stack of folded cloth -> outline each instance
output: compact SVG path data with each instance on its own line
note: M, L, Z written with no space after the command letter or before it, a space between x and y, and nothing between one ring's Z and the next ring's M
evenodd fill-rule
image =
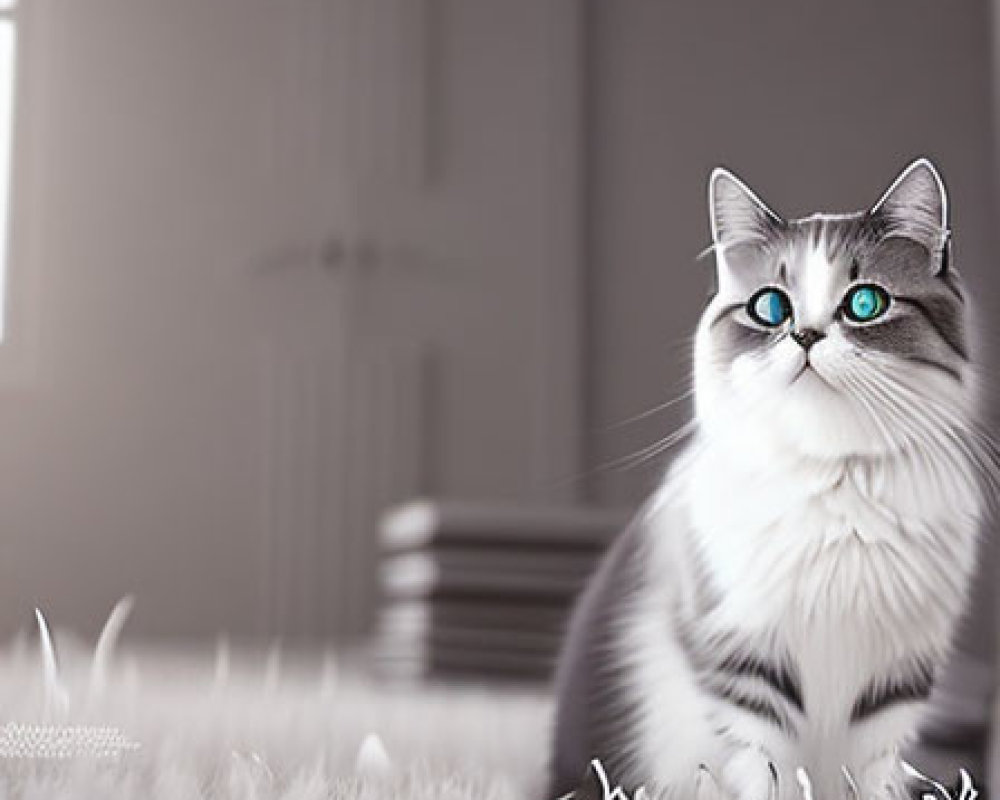
M380 577L382 600L379 617L378 660L385 673L401 677L486 677L519 680L543 680L549 678L573 601L624 520L622 513L579 508L504 506L450 502L415 501L390 511L382 521Z

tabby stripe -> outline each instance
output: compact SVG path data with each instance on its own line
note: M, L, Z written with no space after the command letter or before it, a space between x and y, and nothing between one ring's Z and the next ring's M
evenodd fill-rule
M716 325L734 312L744 307L744 303L731 303L721 309L708 325L709 330L713 329Z
M722 684L711 682L705 686L710 692L720 699L729 703L774 725L784 732L791 734L795 733L795 728L788 716L767 700L763 698L754 696L741 691L736 687L730 684Z
M947 331L923 302L917 299L906 296L895 296L895 300L916 309L926 320L939 336L958 357L965 361L968 361L969 354L964 344L956 338L953 331Z
M720 662L716 655L720 642L713 646L708 642L697 642L691 620L685 621L675 618L675 629L680 644L689 662L698 674L698 682L706 690L750 712L768 719L784 730L794 733L794 727L787 713L769 700L749 695L734 684L733 679L747 678L761 681L787 702L804 713L804 707L798 678L790 672L772 665L760 657L733 649L731 644L724 649L730 652Z
M752 654L730 653L718 666L718 670L729 675L758 679L764 682L801 712L805 713L804 703L798 678L786 668L768 662Z
M868 686L853 706L850 721L854 723L860 722L895 705L925 700L929 697L934 681L934 670L929 662L920 661L916 663L916 670L912 675L874 682Z

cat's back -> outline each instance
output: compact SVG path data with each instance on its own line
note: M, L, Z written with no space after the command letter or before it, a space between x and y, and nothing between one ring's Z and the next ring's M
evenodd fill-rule
M645 581L643 561L648 549L646 532L634 521L614 540L575 606L564 641L556 673L555 684L557 701L550 769L550 797L556 797L577 788L591 759L599 756L619 782L618 768L625 759L622 750L635 738L627 733L639 710L623 690L618 657L622 619L641 591Z
M674 515L664 501L653 498L636 516L632 523L614 540L576 604L565 638L555 678L557 703L550 771L550 797L556 797L577 787L591 760L598 757L616 783L633 788L645 779L642 728L646 702L640 689L643 654L637 650L637 625L660 616L649 614L651 605L669 604L678 584L675 576L663 574L663 554L673 541L681 542L684 537L679 525L668 522Z

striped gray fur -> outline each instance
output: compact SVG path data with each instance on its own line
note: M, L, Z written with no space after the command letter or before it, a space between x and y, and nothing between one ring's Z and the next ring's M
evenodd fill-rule
M895 669L890 675L878 677L869 684L855 702L851 714L851 723L859 723L899 704L926 700L930 695L935 679L935 661L929 657L913 659Z
M621 645L617 637L622 619L632 601L644 589L645 573L642 567L646 557L646 542L638 526L632 526L616 539L578 602L568 628L556 677L556 692L559 699L554 731L554 744L548 797L558 797L576 788L593 758L599 758L616 783L631 791L645 780L638 759L636 736L642 701L631 689L633 682L626 673L627 667L620 656Z
M675 620L675 626L679 642L689 662L696 672L700 686L709 693L747 712L766 719L790 735L797 730L792 714L805 715L800 676L788 656L783 663L774 662L759 654L754 644L735 633L705 636L701 632L701 619L693 618L688 620Z

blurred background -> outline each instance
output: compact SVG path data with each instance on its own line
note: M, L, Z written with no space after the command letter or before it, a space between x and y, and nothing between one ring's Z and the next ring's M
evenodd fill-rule
M972 287L982 324L984 376L993 380L989 327L998 307L996 265L996 24L992 3L766 3L611 0L4 0L0 5L0 167L8 238L3 243L3 335L0 352L0 634L22 627L35 604L66 625L92 636L118 596L136 595L133 636L193 642L218 635L299 642L358 642L378 627L380 596L398 594L393 625L427 631L426 614L462 614L460 599L519 597L521 621L553 607L544 629L519 640L541 672L561 616L601 544L657 481L665 459L608 467L662 438L688 418L689 338L712 284L710 262L696 258L709 241L705 183L712 166L725 163L786 216L869 206L911 157L932 156L951 190L956 264ZM982 587L962 640L982 676L993 658L992 544L988 543ZM445 591L448 578L478 571L485 580ZM387 571L382 550L417 556ZM624 422L678 396L681 401L632 422Z

